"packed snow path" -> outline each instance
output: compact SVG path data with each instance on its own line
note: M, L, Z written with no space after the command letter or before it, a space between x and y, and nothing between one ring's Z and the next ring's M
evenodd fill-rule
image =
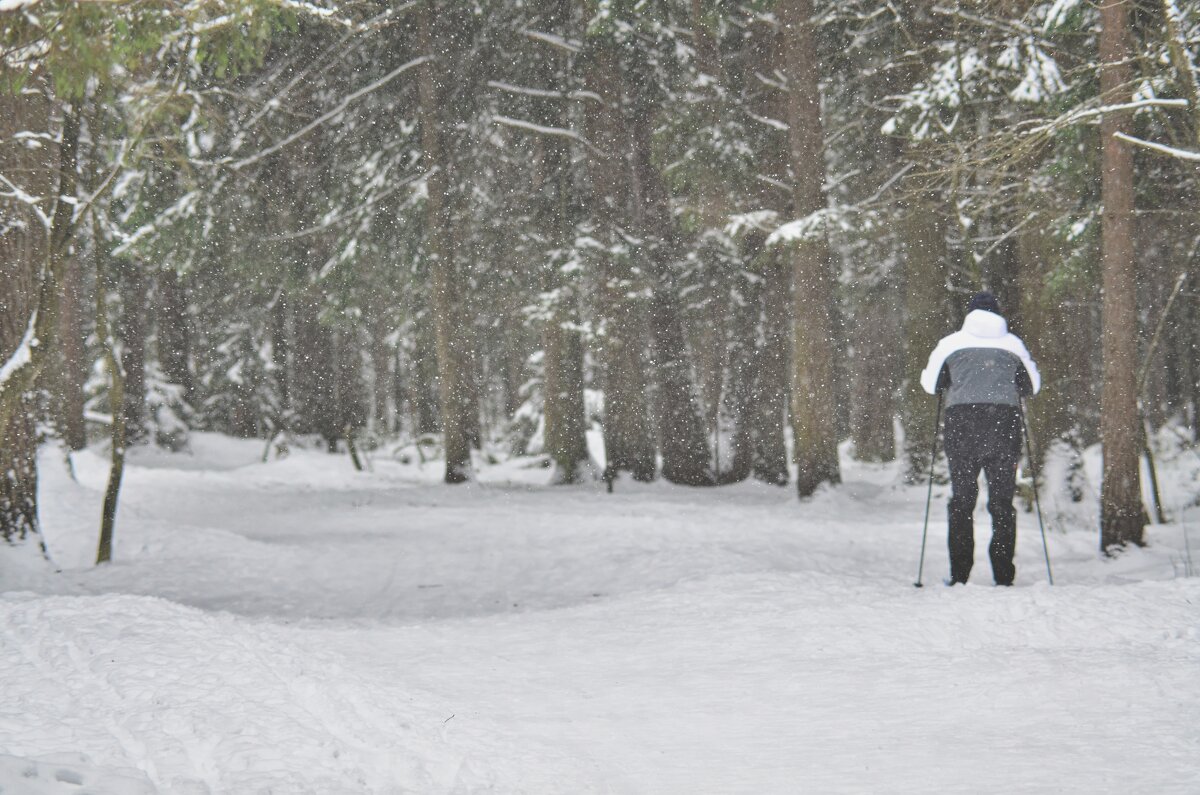
M112 566L90 569L105 463L90 452L77 457L78 486L50 453L43 463L46 536L61 573L37 571L0 557L0 792L10 793L748 792L1198 792L1200 784L1200 579L1186 579L1182 526L1152 527L1149 547L1107 562L1096 555L1094 530L1048 494L1056 587L1048 588L1036 520L1020 513L1017 588L993 588L986 559L987 513L977 517L977 565L969 587L945 589L944 497L937 488L923 590L913 589L925 490L899 486L895 468L846 465L844 486L800 504L791 490L752 485L709 490L621 483L613 496L596 487L546 488L546 472L519 461L482 469L480 483L450 488L437 483L439 470L377 461L373 473L355 474L345 459L300 450L284 461L258 464L259 445L200 435L190 456L140 451L129 471ZM1181 466L1175 474L1181 495L1193 475Z

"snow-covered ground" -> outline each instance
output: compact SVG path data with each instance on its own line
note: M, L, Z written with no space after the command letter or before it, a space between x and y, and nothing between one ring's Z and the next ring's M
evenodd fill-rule
M42 496L46 539L60 573L30 568L0 552L0 793L437 793L1149 792L1200 793L1200 579L1188 578L1183 523L1150 527L1149 546L1106 561L1096 553L1093 496L1076 506L1057 493L1045 494L1055 586L1049 587L1035 517L1020 513L1017 588L993 588L986 556L987 517L981 506L974 580L965 588L945 588L944 488L937 487L923 589L914 589L925 491L899 485L896 468L845 463L845 485L802 503L788 490L749 484L709 490L620 483L614 496L595 486L547 487L547 472L521 459L482 469L478 483L452 488L439 484L440 469L376 459L373 473L354 473L347 459L299 449L285 460L260 464L261 444L199 434L187 455L138 450L129 468L112 565L91 568L106 461L92 451L76 456L77 484L52 449L45 452ZM1181 512L1197 487L1198 456L1183 450L1164 469L1172 518L1200 521L1200 510Z

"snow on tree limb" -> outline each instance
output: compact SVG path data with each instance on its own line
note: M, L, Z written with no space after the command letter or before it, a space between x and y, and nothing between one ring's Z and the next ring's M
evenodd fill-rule
M26 331L17 348L0 367L0 394L4 391L7 383L21 370L32 363L33 348L36 347L36 328L38 313L36 307L31 314Z
M0 197L14 200L29 207L35 213L45 229L49 231L52 224L50 217L43 211L39 205L42 199L31 195L24 191L6 177L0 173L0 181L10 188L9 192L0 193Z
M573 91L567 92L556 90L539 89L525 86L520 86L496 80L492 80L487 83L488 87L509 93L540 98L569 99L587 99L601 101L601 97L594 92L586 91Z
M1200 162L1200 152L1190 151L1148 141L1119 132L1113 136L1120 140L1178 159L1191 162Z
M591 151L599 153L598 149L577 132L571 129L545 126L504 116L496 115L492 120L498 124L523 129L540 134L566 138L582 144Z
M575 41L553 34L525 29L522 34L530 38L573 53L577 53L582 51L582 43Z
M1036 126L1024 131L1026 135L1031 135L1048 132L1092 118L1101 117L1105 114L1156 107L1177 108L1186 108L1190 104L1184 99L1160 99L1154 98L1087 109L1073 111L1063 115L1047 123Z

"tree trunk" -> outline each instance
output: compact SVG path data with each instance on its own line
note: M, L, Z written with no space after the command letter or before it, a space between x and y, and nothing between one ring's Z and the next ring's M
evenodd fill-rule
M764 295L762 344L758 384L755 429L754 478L773 485L787 485L789 478L785 430L788 419L789 391L790 308L792 303L792 269L775 253L767 253L764 271Z
M889 462L895 459L894 398L896 378L896 342L899 336L889 283L885 282L869 289L860 304L855 324L856 371L854 375L853 418L851 423L856 459L869 462Z
M939 339L952 330L948 315L946 284L944 210L932 192L926 194L919 185L912 185L901 212L901 253L903 265L906 318L904 333L906 347L902 385L901 418L904 435L904 459L907 483L922 483L928 478L930 451L934 433L935 403L920 387L919 376Z
M794 305L792 420L795 444L794 457L797 464L797 490L801 497L811 495L821 484L840 482L836 429L835 340L835 302L833 264L824 221L814 216L826 208L823 186L825 177L824 139L819 90L820 67L817 61L810 0L780 0L778 10L785 43L783 69L789 88L789 122L795 198L793 212L798 219L811 219L810 231L793 245Z
M85 360L82 301L83 297L82 271L77 256L70 256L67 261L64 270L64 282L61 295L60 338L61 355L56 400L60 431L69 449L78 451L86 447L87 441L84 413L85 407L85 385L89 369Z
M1132 133L1130 112L1109 112L1101 120L1102 156L1102 220L1103 330L1104 371L1101 405L1101 429L1103 452L1103 478L1101 498L1101 548L1107 551L1114 547L1142 543L1144 522L1138 459L1140 428L1135 379L1138 368L1136 294L1134 243L1134 187L1133 156L1129 147L1114 137L1118 132ZM1100 6L1101 103L1108 106L1127 102L1131 99L1132 66L1129 25L1130 3L1126 0L1112 0Z
M375 436L394 433L395 429L396 406L392 399L394 379L392 369L396 360L395 352L392 345L388 342L388 325L380 318L373 325L369 340L372 371L370 409L368 416L368 431Z
M552 483L569 484L580 481L588 458L584 393L583 342L578 326L578 309L575 289L562 272L563 258L558 253L570 248L572 231L570 150L561 137L543 136L538 140L537 187L539 221L542 227L553 231L552 250L546 252L540 287L549 298L549 316L542 327L544 424L545 451L554 463ZM538 74L546 89L567 90L566 76L569 65L565 55L556 50L543 56ZM543 28L558 35L567 35L573 0L545 0L543 8ZM566 128L568 124L566 104L555 98L541 98L534 103L537 122L549 127Z
M630 296L637 287L619 224L627 197L628 182L622 156L625 140L621 115L621 73L614 53L606 43L593 40L587 55L586 88L602 97L597 108L588 114L588 136L595 148L589 152L594 214L599 239L603 245L598 303L601 328L599 356L604 374L604 439L606 454L606 478L615 478L620 471L629 471L636 480L651 481L656 471L655 449L647 411L645 370L642 354L644 319L639 300Z
M319 434L331 448L336 449L336 440L342 436L336 401L337 373L334 364L334 350L331 330L319 321L321 298L309 292L290 295L294 330L292 395L296 410L297 432ZM246 418L242 416L239 431L245 433Z
M434 0L424 0L418 11L418 33L420 50L429 60L420 68L419 83L421 140L424 165L427 171L426 232L431 275L432 305L435 325L441 421L445 457L445 483L461 483L470 479L472 430L478 421L477 412L470 404L472 389L468 367L473 359L470 334L460 313L460 287L450 229L447 170L449 159L443 148L441 115L443 81L449 77L453 64L448 61L450 54L435 35L433 28L437 13ZM471 423L471 411L477 416Z
M724 391L722 407L732 426L727 449L722 451L717 478L720 483L738 482L749 478L754 468L755 430L763 350L759 343L763 314L763 280L758 274L743 270L735 280L730 298L730 350L727 387ZM761 255L763 236L752 232L742 244L745 261L753 262Z
M651 159L652 108L644 104L634 113L632 123L634 194L641 199L635 218L642 244L639 248L640 258L652 279L649 316L652 343L651 370L656 386L658 434L662 460L662 476L670 482L685 485L711 485L715 482L712 470L712 456L695 388L692 368L686 344L679 302L672 272L672 259L678 243L665 186Z
M95 241L97 281L96 304L96 331L110 378L109 401L112 418L110 442L110 470L102 506L100 533L96 561L97 565L111 561L115 530L115 523L126 455L127 439L127 407L126 381L122 363L116 352L109 321L105 285L111 260L106 251L102 250L100 237L97 233Z
M414 320L414 349L410 364L409 387L407 391L414 430L419 435L440 433L440 416L438 410L438 396L440 392L436 351L436 337L431 319L427 312L421 312Z
M68 243L71 235L73 204L54 200L48 225L24 201L0 197L0 213L7 221L0 226L0 364L8 371L0 386L0 537L9 545L28 545L36 542L44 557L46 551L39 532L37 501L37 449L35 406L30 392L56 345L60 321L60 299ZM44 147L32 148L14 142L14 136L24 130L43 131L51 130L51 101L30 87L18 97L0 90L0 172L20 178L23 192L37 197L75 196L79 118L73 110L66 111L57 161L53 166L50 153Z
M582 470L588 459L583 388L583 343L578 331L568 326L572 307L556 308L543 331L545 371L544 393L545 407L545 447L556 468L551 481L560 484L576 483L581 479Z
M187 288L178 273L171 268L160 272L157 277L158 297L157 327L158 359L164 375L169 382L182 387L185 399L191 402L195 386L191 368L191 325L188 310Z
M292 310L288 292L281 287L277 296L271 307L270 323L272 347L272 358L278 395L277 416L271 418L274 433L281 430L291 431L294 412L293 402L292 333L289 327L290 314Z
M148 292L147 278L140 263L126 260L120 263L121 311L118 337L122 343L121 354L121 366L124 373L124 400L121 410L124 416L127 439L132 445L144 442L147 438L146 415L146 308Z
M792 271L777 248L756 253L748 266L761 281L762 307L753 342L757 349L757 370L752 427L753 460L752 475L762 482L782 486L788 484L789 472L785 431L789 416L788 406L790 393ZM755 24L751 32L752 61L752 100L759 116L783 122L788 116L788 93L767 81L783 63L785 43L777 25L764 21ZM789 181L790 146L787 132L772 131L757 162L760 177L757 181L757 208L775 211L780 218L790 216L795 196L783 186ZM747 251L754 252L759 248L751 243Z

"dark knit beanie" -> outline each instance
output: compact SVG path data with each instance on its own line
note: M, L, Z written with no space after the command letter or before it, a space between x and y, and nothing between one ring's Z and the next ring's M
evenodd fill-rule
M1001 314L1000 306L995 296L990 291L983 291L975 294L969 303L967 309L968 313L975 310L982 310L997 314Z

